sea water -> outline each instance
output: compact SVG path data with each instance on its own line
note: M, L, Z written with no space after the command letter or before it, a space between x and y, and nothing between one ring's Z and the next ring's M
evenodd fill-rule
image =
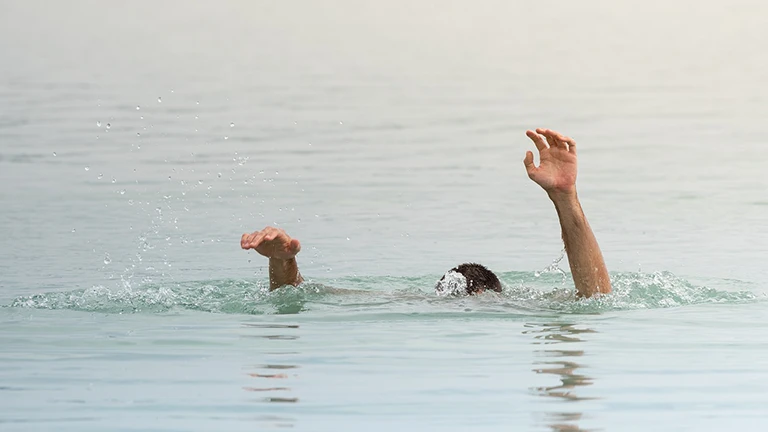
M744 1L719 4L692 2L417 2L202 2L61 3L3 3L0 8L0 331L0 429L5 430L344 430L762 430L768 423L768 345L765 254L768 237L765 56L764 4ZM614 294L590 299L575 298L554 209L543 192L526 178L521 159L532 146L523 131L548 126L573 136L579 144L581 201L611 270ZM265 258L239 249L240 234L276 225L303 242L298 259L306 284L269 292ZM500 275L505 291L464 298L436 297L433 286L445 271L465 261L481 262Z

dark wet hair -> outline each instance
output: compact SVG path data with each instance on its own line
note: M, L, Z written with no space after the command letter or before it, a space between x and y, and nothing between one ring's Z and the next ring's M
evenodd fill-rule
M497 292L502 292L502 286L497 276L491 271L483 265L475 263L464 263L450 270L449 273L454 272L462 274L466 280L466 293L471 295L486 290L491 290ZM439 288L444 280L445 280L446 274L437 283Z

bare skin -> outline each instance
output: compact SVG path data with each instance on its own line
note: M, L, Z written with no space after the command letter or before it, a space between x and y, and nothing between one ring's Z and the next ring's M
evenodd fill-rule
M533 141L539 151L540 163L538 167L534 164L533 152L527 151L524 162L529 178L542 187L555 205L561 226L563 239L577 292L580 297L589 297L598 293L611 293L610 279L599 246L583 212L576 191L577 164L576 145L574 140L549 129L536 129L536 131L527 131L526 135ZM297 286L303 281L295 258L301 248L299 241L290 237L284 230L268 226L262 230L244 234L241 239L241 247L246 250L253 249L269 259L270 290L287 285Z
M270 291L286 285L298 286L304 280L299 272L296 256L302 248L298 239L292 239L284 230L273 227L266 227L262 230L244 234L241 238L241 248L245 250L252 249L269 259Z
M527 131L526 135L533 141L540 154L540 163L538 167L534 164L533 152L527 151L524 162L529 178L542 187L555 205L562 231L562 236L578 295L582 297L590 297L596 293L611 293L611 283L599 245L581 207L576 191L577 163L577 147L574 140L550 129L536 129L536 131Z

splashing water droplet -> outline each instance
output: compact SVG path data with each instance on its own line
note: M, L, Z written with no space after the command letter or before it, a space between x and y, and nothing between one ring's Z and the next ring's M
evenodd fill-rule
M119 191L120 195L123 195L127 192L125 191L127 190L123 189Z
M99 121L96 122L97 127L101 127L101 122Z
M157 101L159 102L157 103L162 103L162 98L160 97L158 97Z
M219 178L223 177L222 176L222 173L218 173L217 176Z
M224 136L224 140L228 140L229 137L228 136Z
M136 106L136 109L137 111L141 109L140 106Z
M56 157L57 155L57 153L55 152L53 152L53 156Z
M348 241L351 239L348 237L346 237L346 240Z
M114 183L112 184L116 183L116 178L112 178L111 183Z
M235 126L235 125L232 121L230 124L230 128L234 128Z
M341 121L339 121L339 124L341 125L344 123Z
M106 129L110 129L111 128L111 124L109 123L107 123L106 128Z
M137 132L137 136L141 136L140 132Z
M90 169L90 167L89 166L85 166L84 169L85 171L89 171Z
M108 255L110 254L105 254L104 260L104 264L107 265L109 265L112 261L110 256Z
M202 185L203 183L203 181L202 180L198 180L198 185Z
M100 173L97 177L98 180L101 180L103 178L103 174Z
M73 233L77 232L76 231L76 229L74 228L70 231Z

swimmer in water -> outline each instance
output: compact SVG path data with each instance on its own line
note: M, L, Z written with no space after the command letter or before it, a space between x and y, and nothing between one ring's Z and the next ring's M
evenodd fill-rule
M577 146L574 140L550 129L536 129L536 131L526 131L526 135L533 141L540 155L540 165L535 167L533 152L527 151L523 162L529 178L543 188L553 203L557 212L574 283L579 297L590 297L599 293L605 294L611 292L611 284L600 248L583 212L576 191L577 163ZM253 249L269 259L270 290L287 285L297 286L303 281L296 259L301 247L300 242L290 237L284 230L272 226L241 237L241 249ZM436 292L441 295L468 295L479 294L487 290L501 292L502 286L497 276L481 264L465 263L450 270L436 283Z

